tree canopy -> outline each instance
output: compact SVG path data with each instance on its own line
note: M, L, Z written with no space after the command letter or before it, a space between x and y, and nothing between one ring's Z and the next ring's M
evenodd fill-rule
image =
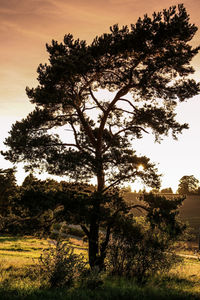
M85 41L74 40L71 34L66 35L62 44L53 40L51 45L47 45L50 63L38 66L38 77L39 85L35 88L27 88L27 94L31 102L36 105L36 109L25 119L13 125L10 135L5 144L11 148L4 154L6 158L14 162L31 162L32 166L45 167L49 173L71 176L74 180L80 178L85 180L99 174L101 169L107 170L106 174L106 180L112 183L132 178L138 174L137 168L138 164L143 164L148 175L144 178L150 185L157 182L153 172L153 165L144 157L139 158L135 154L130 143L130 139L141 138L143 133L150 129L154 134L156 139L171 132L174 138L188 125L176 123L174 109L178 100L183 101L197 94L200 86L193 79L185 79L194 72L190 64L191 60L197 53L199 48L193 48L188 43L194 35L197 28L189 23L189 18L184 7L180 5L177 9L173 7L160 13L154 14L152 18L145 15L143 19L139 18L135 25L131 25L130 29L126 26L119 28L117 24L110 28L111 32L95 38L91 45L87 45ZM98 99L98 89L104 89L115 92L113 99ZM65 127L65 142L49 130L58 127ZM123 99L129 92L132 96L132 100ZM73 135L73 140L68 132L69 129Z
M192 59L199 51L199 47L193 48L189 43L197 31L197 27L190 23L188 15L183 5L178 5L154 14L150 17L146 15L138 19L135 25L120 27L116 25L110 27L110 32L95 38L91 44L87 45L86 41L74 40L72 34L67 34L61 44L54 40L46 46L49 54L49 64L39 64L37 72L39 85L35 88L27 88L26 92L30 100L35 106L35 110L24 119L14 124L5 143L9 148L3 155L14 163L23 161L28 169L38 167L52 174L69 176L76 182L85 182L96 177L96 190L92 197L89 227L84 227L89 239L89 254L90 264L94 265L99 253L99 230L101 223L101 206L106 204L108 199L114 201L109 193L113 188L126 181L133 181L139 176L145 184L155 188L159 187L159 176L155 167L146 156L137 156L133 148L134 140L141 138L148 132L154 133L156 142L170 133L175 138L184 129L188 128L188 124L179 124L176 120L175 108L178 102L187 100L199 92L199 84L188 76L195 72L190 63ZM101 97L102 89L110 92L108 96ZM109 225L104 243L107 242L110 232ZM115 217L121 209L116 205ZM143 165L143 170L139 169L138 165Z
M185 175L180 179L177 192L180 194L185 195L198 193L199 180L197 179L192 175Z
M10 206L12 199L16 194L17 193L17 189L16 180L14 175L15 171L15 169L11 168L9 169L0 169L0 215L5 216L8 214L9 214Z

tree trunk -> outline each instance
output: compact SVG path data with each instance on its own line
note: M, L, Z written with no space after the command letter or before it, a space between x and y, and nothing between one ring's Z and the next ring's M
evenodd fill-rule
M102 192L104 188L104 174L101 170L97 176L97 197L94 197L93 202L93 210L91 213L90 225L89 240L89 263L91 268L98 266L101 270L101 266L99 265L101 260L99 256L100 255L99 242L99 236L100 216L100 205L102 197Z
M90 226L89 243L89 263L91 268L92 268L98 265L99 246L99 228L98 219L95 215L95 212L94 215L92 217Z

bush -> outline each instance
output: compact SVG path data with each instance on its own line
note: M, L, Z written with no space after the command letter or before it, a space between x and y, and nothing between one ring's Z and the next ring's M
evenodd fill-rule
M45 249L39 259L39 272L42 280L45 281L48 286L52 288L57 287L71 287L73 284L79 277L85 269L86 263L83 255L79 255L74 253L74 249L70 246L69 242L56 241L47 249Z
M113 234L108 248L107 257L106 267L108 271L111 275L115 275L129 277L134 277L138 283L142 283L146 282L150 276L154 275L158 272L168 271L177 260L176 256L169 253L170 242L167 236L162 233L156 228L153 229L149 227L147 223L140 224L136 223L132 225L132 229L128 228L129 232L125 232L124 234Z
M196 229L195 231L195 228L190 227L187 221L186 226L186 228L181 236L180 235L179 241L194 242L196 242L198 238L198 234Z

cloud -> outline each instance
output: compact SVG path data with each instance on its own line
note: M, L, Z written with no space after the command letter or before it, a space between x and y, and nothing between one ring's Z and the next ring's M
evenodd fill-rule
M31 13L32 14L39 14L47 12L48 13L54 9L53 4L54 3L50 0L8 0L10 1L5 0L1 0L0 3L0 12L9 14L14 15L22 14L26 15Z

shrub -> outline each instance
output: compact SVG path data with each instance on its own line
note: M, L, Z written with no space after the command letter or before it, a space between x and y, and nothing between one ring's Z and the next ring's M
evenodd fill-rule
M57 241L52 244L48 249L45 249L39 259L39 272L42 280L46 282L51 288L58 287L64 287L62 286L68 287L72 286L75 281L77 280L84 270L86 266L86 263L83 255L74 253L74 250L67 240L67 242Z
M165 234L160 232L158 228L153 229L146 223L141 224L135 223L132 224L132 229L129 228L129 232L124 232L124 234L118 233L113 234L108 248L107 257L106 267L110 274L115 275L129 277L134 277L138 283L142 283L146 282L149 277L159 272L168 271L177 260L176 256L169 253L170 242L169 238Z

